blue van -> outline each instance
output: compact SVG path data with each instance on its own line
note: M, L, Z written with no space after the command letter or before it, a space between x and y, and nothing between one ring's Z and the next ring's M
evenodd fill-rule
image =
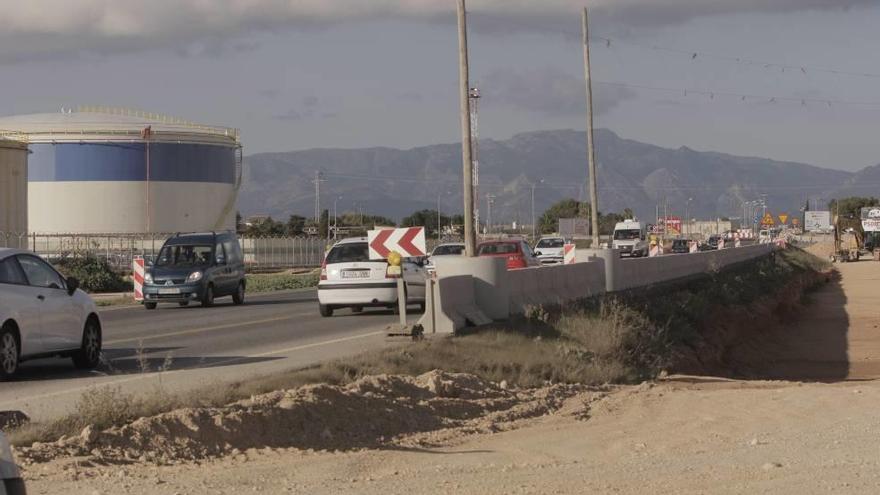
M217 297L231 296L235 305L244 304L246 284L243 254L236 234L230 231L224 232L178 234L166 241L155 260L146 270L143 291L145 308L149 310L155 309L160 302L176 303L183 307L193 302L200 302L203 307L212 306Z

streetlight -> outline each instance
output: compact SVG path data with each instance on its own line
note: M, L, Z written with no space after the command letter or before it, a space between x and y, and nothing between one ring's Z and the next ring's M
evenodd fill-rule
M685 226L686 227L686 231L685 233L686 237L690 237L690 226L689 207L690 203L694 200L693 199L692 197L687 199L686 203L685 214L685 221L687 222Z
M531 209L532 231L532 235L533 239L537 239L536 228L535 205L535 189L537 184L543 184L545 179L541 179L538 183L531 182Z
M333 239L336 240L338 235L338 222L337 207L337 203L339 199L342 199L342 196L340 196L334 199L334 230Z

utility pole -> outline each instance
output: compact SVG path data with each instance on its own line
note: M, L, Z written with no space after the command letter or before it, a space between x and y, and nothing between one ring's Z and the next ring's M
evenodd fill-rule
M584 6L583 15L583 29L584 61L587 103L587 136L588 158L590 190L591 214L592 248L598 248L599 244L598 200L597 181L593 128L593 108L592 85L590 71L590 53L588 9Z
M532 232L532 236L533 240L536 239L536 229L535 206L535 190L536 184L532 182L531 187L531 214Z
M441 238L442 225L441 224L441 211L440 198L442 194L438 193L437 198L437 240L439 241Z
M316 171L315 174L314 185L315 183L315 207L314 218L316 224L320 223L320 213L321 215L320 206L320 183L324 180L320 177L322 175L320 171Z
M468 48L467 41L467 28L465 0L458 0L457 11L459 43L460 83L460 111L462 142L464 222L465 255L469 257L476 257L476 235L474 223L474 210L473 169L470 109Z
M479 100L481 97L480 90L475 87L469 89L469 97L470 107L472 149L473 175L473 195L476 200L474 210L474 221L477 231L479 231L480 225L480 211L479 207L480 187L479 136Z
M494 203L496 196L493 194L486 194L487 204L487 218L486 223L487 221L486 227L487 233L491 233L493 224L492 223L492 207Z

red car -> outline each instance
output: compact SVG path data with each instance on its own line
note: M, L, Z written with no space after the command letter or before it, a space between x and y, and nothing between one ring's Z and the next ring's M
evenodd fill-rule
M505 240L501 241L491 241L480 243L477 249L477 256L498 257L503 257L507 259L507 269L510 270L541 266L540 262L536 257L530 246L525 241L519 240Z

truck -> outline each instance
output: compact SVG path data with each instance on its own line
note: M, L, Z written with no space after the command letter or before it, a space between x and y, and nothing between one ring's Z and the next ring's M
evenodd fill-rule
M648 255L649 247L646 234L646 226L640 222L634 219L628 219L622 222L618 222L615 226L612 239L612 247L619 250L621 256L640 257Z
M863 249L869 253L872 253L876 250L880 250L880 207L875 206L873 207L863 207L860 212L861 222L862 229L864 233L863 238Z

